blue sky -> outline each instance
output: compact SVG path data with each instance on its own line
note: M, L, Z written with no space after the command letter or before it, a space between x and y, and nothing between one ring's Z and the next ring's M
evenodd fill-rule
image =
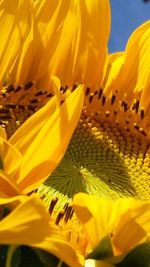
M109 44L109 51L112 52L118 51L120 50L124 50L127 41L132 32L141 24L145 21L149 19L150 19L150 3L149 1L146 5L142 0L110 0L111 6L112 15L111 30L111 34Z

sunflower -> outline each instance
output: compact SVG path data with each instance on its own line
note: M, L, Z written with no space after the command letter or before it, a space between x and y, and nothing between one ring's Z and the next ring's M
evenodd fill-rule
M67 94L78 84L84 84L85 90L84 103L80 119L72 136L67 150L62 160L55 170L42 186L38 187L38 193L44 198L48 207L52 197L58 197L56 208L63 208L66 202L70 203L74 194L78 192L83 192L96 195L103 198L115 199L119 197L133 197L144 200L149 199L150 191L150 181L149 176L150 172L149 149L149 101L147 101L149 89L149 45L150 23L149 21L140 26L131 36L124 52L118 52L108 56L107 47L107 43L109 35L110 21L110 10L109 1L67 1L67 5L61 2L52 4L52 12L49 16L46 34L46 42L45 47L48 48L48 41L54 40L50 48L48 69L45 78L51 75L58 76L62 85L61 91ZM42 4L37 1L38 10L39 20L39 29L44 29L45 25L42 19L44 15L45 10L49 10L49 2L44 0Z
M60 158L55 165L56 168L46 181L41 186L33 181L35 179L41 182L47 178L47 168L49 161L41 168L31 171L37 164L40 168L41 157L45 156L49 147L45 140L49 137L46 132L50 129L39 122L37 114L33 125L37 133L42 125L43 127L42 134L38 137L37 142L33 142L24 158L27 164L22 165L22 171L28 179L20 181L23 189L28 188L23 192L27 193L37 186L37 193L44 200L55 223L60 226L69 242L80 254L84 255L86 237L83 226L77 220L72 207L72 199L75 193L82 192L95 195L99 197L113 200L123 197L133 197L137 199L148 200L150 191L149 142L149 104L147 100L149 89L149 48L150 22L147 22L137 29L129 39L125 52L108 55L107 45L110 29L110 6L108 0L89 0L45 1L37 0L33 2L27 1L15 1L16 9L9 8L8 1L4 0L0 2L1 13L0 21L4 28L4 32L9 23L9 33L13 32L17 45L7 51L8 38L6 38L1 51L3 62L7 54L7 63L3 70L1 80L1 121L6 130L9 142L17 148L20 152L24 151L24 142L28 145L28 139L24 136L29 130L30 118L14 133L19 126L31 115L45 104L56 92L58 102L63 106L75 92L79 98L80 84L84 86L84 102L80 116L82 101L77 101L80 108L75 104L77 113L73 112L73 123L67 119L71 114L73 106L69 105L69 109L60 109L65 119L59 128L61 120L57 120L57 127L68 134L67 143L71 139L64 156L59 164ZM57 144L57 136L54 130L50 145ZM34 128L30 135L31 139L35 139ZM28 172L32 174L32 181L26 176ZM52 85L52 76L55 76L55 86ZM35 152L36 157L34 164L32 159ZM22 32L22 24L27 28ZM41 172L44 178L38 179ZM37 144L40 152L36 153ZM55 158L55 154L49 154ZM3 18L8 16L9 20Z

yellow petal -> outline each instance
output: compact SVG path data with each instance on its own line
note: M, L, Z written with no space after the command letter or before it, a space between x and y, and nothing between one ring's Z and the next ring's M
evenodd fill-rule
M31 76L29 76L30 70L30 69L32 66L33 58L35 54L36 50L36 42L34 42L34 38L37 39L34 35L33 30L33 22L32 22L30 31L27 38L24 42L22 46L22 48L17 60L11 70L11 83L23 84L24 83L27 81L32 81Z
M109 206L109 200L108 202L107 209L103 205L103 199L101 203L97 197L88 195L83 193L79 193L74 196L73 203L73 207L77 216L79 219L84 225L86 231L87 237L93 248L96 247L96 246L105 235L110 232L109 225L108 215L112 209L112 207L111 202Z
M147 80L146 78L145 84L141 93L141 97L140 102L141 107L144 108L144 117L145 119L143 120L142 127L144 129L147 131L148 137L149 139L150 133L150 119L149 121L150 115L150 103L149 99L150 89L150 75L148 75Z
M133 214L133 216L138 224L144 229L146 233L150 236L150 201L146 201L142 203L138 203L140 204L132 210Z
M146 122L144 124L145 128L150 125L149 117L150 115L150 103L149 99L150 87L150 76L149 74L146 80L145 85L146 86L144 86L142 91L140 103L142 108L143 106L144 110L144 113L146 118Z
M27 147L22 164L18 182L22 190L26 193L30 191L36 187L47 178L50 174L56 167L62 158L75 128L79 119L82 108L83 102L83 96L84 94L82 86L79 86L66 100L53 114L41 128L37 134L36 125L33 131L36 131L37 135L31 142L29 147ZM28 128L28 132L25 134L30 135L30 128ZM47 110L47 116L49 113Z
M127 211L132 201L133 200L129 199L113 201L105 199L101 199L94 196L90 196L86 194L82 193L76 194L73 200L73 206L75 210L76 214L79 219L84 225L87 235L88 238L93 248L94 247L108 234L111 234L115 228L119 220L121 215Z
M69 245L61 234L58 227L51 222L49 222L50 218L48 213L44 205L41 200L33 196L28 198L20 204L9 214L2 220L0 222L0 244L8 244L23 245L27 245L45 250L53 254L70 265L71 266L80 266L76 255L72 248Z
M15 181L12 180L12 178L2 171L0 171L0 197L10 197L21 194L21 192L18 186L15 182Z
M57 103L59 106L61 101L60 96L60 92L61 84L59 79L57 79L59 78L55 76L51 76L51 85L53 89L55 95L56 95L57 99Z
M138 28L136 30L131 36L128 41L125 53L126 53L125 58L124 67L122 73L122 82L120 82L120 87L124 86L123 87L126 91L127 92L133 91L137 92L142 90L145 84L146 79L149 74L150 54L150 21L147 22L143 24Z
M8 174L13 177L18 170L22 161L22 157L19 151L10 143L1 138L0 139L0 151L1 169L3 170Z
M46 123L47 121L54 112L57 106L56 101L56 96L55 96L43 107L29 118L12 136L9 140L10 143L15 146L15 148L19 150L22 155L25 155L26 151L27 151L35 138L39 132Z
M23 55L21 59L21 65L18 71L24 76L23 70L26 69L25 73L28 72L24 78L28 77L35 80L39 79L44 76L49 67L49 76L54 75L58 76L63 84L67 85L71 85L76 82L91 85L97 81L101 82L102 78L104 64L107 52L106 51L110 28L110 8L108 0L87 0L79 1L81 0L53 1L48 1L36 1L34 11L33 33L35 40L31 42L32 37L30 37L28 47L31 46L31 49L24 48Z
M113 243L120 252L124 252L128 251L132 248L137 245L142 241L145 240L145 242L149 236L150 238L150 222L149 224L150 218L150 203L148 200L147 202L133 201L132 205L130 207L129 211L124 214L123 215L120 219L120 220L114 233Z
M11 197L7 197L2 195L0 195L0 204L1 206L5 206L10 207L10 210L14 209L16 207L21 203L25 201L27 197L23 195L19 195Z
M34 5L33 12L31 29L29 34L23 45L22 50L18 59L12 71L13 80L17 81L18 84L23 83L27 80L35 80L35 81L39 80L48 69L49 56L51 55L50 50L50 48L47 55L45 56L44 51L47 53L46 49L45 44L48 40L44 40L49 38L48 37L46 31L47 26L48 28L48 20L52 21L51 20L51 16L55 16L55 9L53 6L59 6L58 2L54 3L51 2L53 1L46 1L47 3L43 11L41 10L44 5L45 1L35 1L33 5ZM41 73L38 72L39 66L40 62L44 56L47 58L44 58L44 67L41 71ZM52 42L53 34L53 27L51 26L48 31L49 37ZM37 25L41 24L42 26L40 27ZM48 87L48 83L47 86L45 87ZM57 9L56 12L57 14Z
M4 128L0 127L0 137L6 140L7 140L7 136L6 132Z
M142 34L139 40L136 40L138 34L136 33L134 33L132 39L134 36L133 45L131 42L130 47L131 45L133 46L128 55L129 58L132 52L132 56L136 62L139 61L138 68L138 73L135 90L133 91L141 91L145 85L145 83L150 74L149 66L150 62L150 19L149 21L142 25L137 31L141 29L142 29ZM135 56L138 57L140 59L134 58L133 52L133 50L135 54L135 47L137 47L138 53L139 54Z
M31 5L29 0L13 0L15 1L11 2L8 0L4 0L0 1L0 27L1 31L0 40L0 70L1 68L0 77L0 81L2 81L9 72L10 69L15 60L23 42L27 35L30 27L30 15L31 17L30 11Z
M137 201L133 199L120 199L113 201L102 199L87 195L83 193L78 193L74 198L73 202L73 206L77 215L79 219L84 225L87 235L89 241L92 247L94 247L109 233L112 237L112 243L114 248L115 256L126 252L141 242L146 241L150 236L150 226L149 222L150 216L150 201L144 202Z
M50 73L58 75L65 84L72 84L76 81L88 85L93 85L98 79L100 84L102 78L103 70L106 54L106 48L109 34L110 26L110 12L109 1L97 0L86 0L82 1L78 0L79 1L70 1L70 5L62 27L59 41L54 48L53 56L50 62ZM67 68L64 67L67 65Z
M33 197L26 197L25 201L21 202L17 207L2 220L0 222L0 243L3 244L16 244L38 242L42 241L45 237L49 232L49 217L45 207L44 206L40 200L40 199ZM31 235L31 231L32 229L32 233ZM24 240L24 242L20 241Z
M37 248L43 249L47 251L48 252L52 253L65 262L69 264L69 266L76 267L81 267L81 264L80 264L76 254L72 247L65 241L65 239L58 230L53 224L50 224L51 234L50 232L50 237L46 237L44 241L38 244L36 244L32 243L31 245Z
M88 267L112 267L115 266L111 264L105 261L98 260L100 261L96 260L89 259L85 261L85 265L83 266Z
M105 76L104 83L103 81L104 90L105 94L108 94L109 96L110 91L114 92L112 91L118 90L118 85L120 85L120 73L122 69L124 62L124 52L116 52L118 53L110 54L108 57L107 70Z

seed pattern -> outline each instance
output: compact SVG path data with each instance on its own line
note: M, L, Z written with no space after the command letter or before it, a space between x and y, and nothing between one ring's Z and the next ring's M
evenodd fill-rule
M115 199L119 197L126 197L133 196L142 199L149 199L150 191L150 181L149 177L150 171L150 147L146 132L141 126L144 119L144 109L140 107L140 99L133 99L130 103L126 100L117 100L117 90L109 96L104 95L102 87L94 92L88 87L85 90L85 102L79 124L76 129L63 159L49 179L39 189L39 193L45 192L47 203L53 195L58 196L61 200L61 204L58 203L62 209L62 204L71 200L74 194L81 191L107 198Z
M142 126L145 116L144 108L140 106L140 99L134 99L129 102L128 99L119 99L117 89L109 95L104 93L102 86L99 90L91 91L90 87L85 88L85 102L79 123L72 138L67 151L62 161L50 178L43 187L39 192L45 191L47 186L49 193L46 191L47 199L51 199L53 194L58 198L58 193L65 198L62 204L70 201L75 193L81 191L110 198L114 198L122 196L133 196L144 199L149 198L149 186L150 188L149 175L150 170L149 161L149 144L146 131ZM45 90L37 90L33 82L29 82L24 85L15 86L12 84L2 90L0 102L0 124L5 126L8 136L12 134L22 123L53 96L52 92L48 92ZM77 87L77 83L71 88L65 86L60 88L61 100L61 105L64 101L69 91L74 91ZM64 215L62 214L57 219L57 224Z
M149 177L150 171L150 161L149 146L147 142L144 143L139 137L139 139L132 137L129 132L122 130L117 125L111 125L107 122L98 122L94 115L89 118L82 114L79 124L72 138L67 151L61 163L60 164L51 176L39 190L39 192L45 192L47 201L55 194L61 194L61 202L65 202L67 196L67 202L76 193L82 191L91 194L97 195L101 197L112 198L135 196L136 198L147 199L149 198L150 188L150 181Z
M133 97L129 101L127 97L125 99L121 99L118 95L118 91L116 90L112 93L106 95L104 92L103 88L99 88L101 89L91 92L90 88L88 86L85 91L85 98L88 100L88 104L86 105L87 111L87 113L89 109L89 117L91 113L91 111L99 114L101 121L103 121L107 120L111 123L116 123L116 125L120 125L121 128L123 128L128 131L133 135L135 135L138 137L147 136L147 129L145 129L145 113L144 109L140 104L140 100Z

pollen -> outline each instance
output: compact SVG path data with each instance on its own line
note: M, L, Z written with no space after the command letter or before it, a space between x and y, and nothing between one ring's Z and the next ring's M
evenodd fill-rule
M62 209L58 209L57 205L59 201L58 202L58 197L53 197L50 202L48 210L50 215L50 220L52 221L59 227L67 241L76 251L80 256L80 258L82 254L82 257L86 255L88 247L88 243L85 232L82 225L81 224L74 213L73 207L69 203L65 203Z
M30 81L22 85L16 85L12 84L3 87L1 92L0 95L0 123L1 127L5 128L7 135L9 139L13 133L34 113L45 104L46 104L49 99L53 96L52 92L46 91L48 90L43 90L37 89L34 83L35 82Z

